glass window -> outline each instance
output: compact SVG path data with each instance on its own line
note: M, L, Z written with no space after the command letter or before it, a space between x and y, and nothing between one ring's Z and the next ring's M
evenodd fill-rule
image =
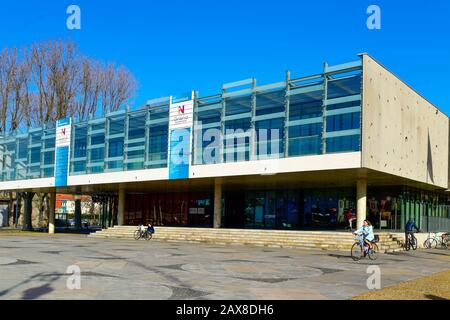
M44 178L53 177L54 175L54 168L46 168L44 169L43 170L43 176Z
M221 121L221 109L215 109L213 110L201 111L197 112L197 119L199 123L200 121L203 125L205 124L216 123Z
M164 105L160 106L152 106L149 108L150 116L150 120L162 119L170 117L169 116L169 106L167 105Z
M313 155L322 153L322 123L315 123L311 124L289 127L289 156Z
M90 151L90 158L91 162L103 161L104 159L104 148L95 148Z
M108 151L108 156L109 158L116 157L122 157L123 155L123 138L117 138L109 140Z
M86 162L84 161L77 161L73 163L73 172L79 173L84 172L86 172Z
M44 165L49 165L54 164L55 156L55 152L53 151L49 151L51 152L45 152L44 155Z
M244 96L246 97L231 98L225 99L226 112L226 116L234 115L244 113L251 112L252 110L252 96Z
M18 158L21 159L27 159L27 153L28 143L28 139L26 138L22 139L19 139L19 145Z
M323 90L314 91L290 96L289 109L289 121L321 117L323 113Z
M256 116L277 113L285 111L285 94L286 94L285 90L281 90L283 91L279 91L273 92L260 94L256 95Z
M327 110L331 111L332 110L344 109L345 108L357 107L361 106L361 102L360 100L356 100L354 101L348 102L335 104L327 105Z
M261 121L256 122L255 127L258 139L257 142L257 152L258 156L262 156L279 155L283 154L284 150L284 118L276 118L278 119L273 119Z
M128 127L128 139L131 140L135 139L144 138L145 136L145 130L146 120L145 113L138 113L140 114L130 116L129 118Z
M347 152L359 151L360 149L360 135L351 135L353 136L348 136L329 138L326 139L326 152L328 153Z
M152 126L150 127L149 148L149 161L167 160L168 144L168 124L164 124L166 125ZM159 167L163 167L167 166L167 163L158 165Z
M105 142L105 135L103 134L96 134L91 137L91 146L98 145L103 145Z
M98 123L94 124L91 125L91 129L92 131L103 130L105 129L105 124L103 121L102 123Z
M30 163L36 164L34 163L40 163L40 157L41 153L40 152L40 148L32 148L30 151Z
M81 126L75 126L75 130L74 135L75 133L74 144L73 157L76 158L86 157L87 143L87 127L88 126L85 125Z
M31 134L31 144L40 144L41 142L41 132L36 132Z
M122 116L118 118L110 118L109 121L109 130L108 134L111 135L124 134L125 118L126 117Z
M357 129L360 128L361 118L361 113L359 112L355 112L357 113L352 113L336 115L327 117L327 132L330 132Z
M360 94L361 92L361 75L360 74L346 78L333 80L328 81L328 99L332 99Z
M225 147L225 161L231 162L238 161L248 161L250 154L250 137L248 136L251 125L250 118L242 119L228 121L225 124L225 135L223 143ZM240 136L245 135L247 136Z

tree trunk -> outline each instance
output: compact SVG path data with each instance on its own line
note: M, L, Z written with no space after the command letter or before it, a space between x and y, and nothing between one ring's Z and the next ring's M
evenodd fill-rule
M25 194L25 198L24 215L24 219L23 230L26 231L31 231L33 230L32 223L32 201L35 193L29 192Z
M79 230L82 228L82 217L81 212L81 200L75 200L75 228Z

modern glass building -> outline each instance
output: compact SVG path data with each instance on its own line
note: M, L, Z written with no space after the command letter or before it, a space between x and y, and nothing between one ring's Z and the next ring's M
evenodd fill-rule
M202 97L196 91L183 98L170 97L150 100L144 108L133 110L122 110L82 122L73 119L0 139L0 190L78 194L88 194L104 203L104 225L152 223L156 225L281 229L340 229L348 225L348 212L356 212L359 224L367 216L379 229L400 230L411 216L422 228L431 229L447 228L450 218L449 171L449 118L367 54L362 54L357 61L335 66L325 65L321 73L294 79L288 71L283 81L261 86L253 79L224 84L217 95Z

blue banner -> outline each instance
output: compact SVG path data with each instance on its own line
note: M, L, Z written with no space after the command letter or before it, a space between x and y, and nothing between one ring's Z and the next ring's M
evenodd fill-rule
M62 187L67 186L68 178L68 164L69 148L70 147L67 146L63 147L57 147L56 150L55 173L55 186L58 187Z
M170 143L169 147L170 152L169 157L169 180L180 179L184 179L189 178L190 148L190 144L191 128L182 128L180 129L175 129L170 131Z

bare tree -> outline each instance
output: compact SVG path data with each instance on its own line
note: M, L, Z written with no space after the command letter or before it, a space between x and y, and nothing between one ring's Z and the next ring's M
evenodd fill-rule
M103 80L101 92L102 104L102 113L104 114L118 110L133 98L133 96L137 89L137 82L131 73L123 65L116 69L113 64L108 64L103 72Z
M17 130L24 119L25 114L27 118L29 114L30 104L29 87L30 75L30 65L29 60L27 56L27 52L25 50L22 60L17 63L12 77L13 100L10 115L10 130L13 132ZM27 128L29 126L27 120Z
M112 63L104 64L87 57L82 56L74 43L61 41L49 41L34 44L20 51L15 48L10 49L6 48L0 51L0 133L14 132L18 130L42 126L68 116L74 116L81 120L86 120L91 114L104 113L115 111L129 103L137 89L137 83L131 72L123 66L117 67ZM38 197L41 223L44 218L43 210L48 199L45 194L40 193ZM11 192L10 197L11 204L13 200Z
M81 121L86 120L90 114L95 114L97 111L98 105L100 98L100 93L103 81L102 76L102 71L100 63L93 61L88 58L84 58L81 67L80 84L78 98L74 105L74 108L71 113Z
M17 51L14 47L13 49L3 49L0 53L0 132L6 133L8 131L7 124L7 120L13 89L13 78L17 68Z

